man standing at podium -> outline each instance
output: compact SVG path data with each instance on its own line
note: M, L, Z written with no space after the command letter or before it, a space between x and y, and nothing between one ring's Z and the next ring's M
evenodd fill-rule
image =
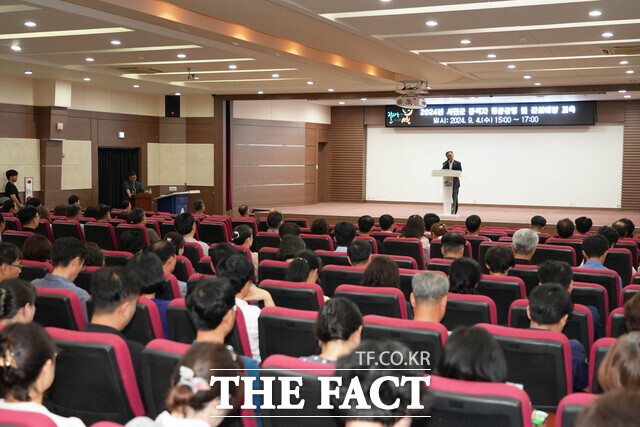
M460 184L460 179L454 176L453 181L452 197L451 214L453 215L457 214L458 208L458 195ZM448 151L446 154L447 161L443 163L442 169L448 169L453 170L462 171L461 162L454 160L454 156L452 151Z
M137 175L135 171L129 171L128 175L128 179L123 182L123 190L125 198L131 199L134 195L142 193L148 193L149 191L144 189L142 185L137 179Z

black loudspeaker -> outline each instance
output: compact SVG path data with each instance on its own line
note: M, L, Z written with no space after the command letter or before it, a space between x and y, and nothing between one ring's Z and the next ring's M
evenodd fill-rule
M176 95L165 95L165 117L180 117L180 96Z

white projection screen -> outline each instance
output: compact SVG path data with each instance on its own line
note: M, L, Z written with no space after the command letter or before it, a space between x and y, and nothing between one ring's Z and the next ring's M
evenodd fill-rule
M367 130L366 179L366 199L372 201L392 201L438 203L442 201L442 178L431 177L431 171L442 167L446 151L453 150L456 160L461 161L464 175L461 181L459 201L464 204L514 205L619 208L621 199L623 138L623 126L619 124L599 124L594 126L529 128L474 128L464 129L434 128L402 129L369 126Z

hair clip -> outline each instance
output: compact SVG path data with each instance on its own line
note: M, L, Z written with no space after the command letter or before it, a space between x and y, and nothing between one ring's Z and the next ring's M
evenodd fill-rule
M191 389L194 394L200 391L209 391L210 387L209 383L203 378L199 377L196 377L195 372L191 368L184 366L180 366L179 371L180 379L176 385L186 385Z
M230 345L225 345L225 346L230 353L234 362L238 361L237 360L237 356L234 348Z
M0 366L2 366L6 368L10 367L14 369L18 369L18 364L16 359L15 358L14 352L9 349L6 349L5 352L4 356L0 357Z
M301 257L297 257L293 259L296 260L301 260L305 262L306 263L310 262L306 259Z
M231 238L234 239L239 238L240 236L239 232L237 231L233 231Z

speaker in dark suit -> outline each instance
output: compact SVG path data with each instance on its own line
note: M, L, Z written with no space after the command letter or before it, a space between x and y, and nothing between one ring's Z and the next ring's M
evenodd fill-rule
M460 184L460 179L455 176L453 182L452 197L451 214L457 214L458 208L458 196ZM442 169L448 169L453 170L462 171L461 162L454 160L454 156L452 151L448 151L446 154L447 160L443 164Z

